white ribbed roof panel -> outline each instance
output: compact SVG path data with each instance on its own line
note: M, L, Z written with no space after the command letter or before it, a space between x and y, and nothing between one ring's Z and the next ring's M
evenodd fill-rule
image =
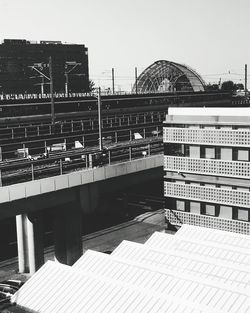
M216 259L221 261L225 261L232 264L236 264L239 266L244 266L250 269L250 250L242 248L234 247L229 248L228 244L204 242L200 243L198 238L192 240L179 236L174 236L159 232L155 232L147 241L145 244L153 247L159 249L166 251L169 249L174 250L181 252L185 252L194 254L198 256L203 256L209 259Z
M49 261L25 283L23 287L13 296L13 300L19 305L28 309L41 313L99 313L121 313L125 312L138 313L159 313L163 312L174 313L201 313L222 312L215 310L211 311L204 309L199 306L194 307L182 300L181 302L171 297L163 297L151 291L150 292L144 289L134 288L129 285L118 283L84 274L80 271L65 265Z
M205 306L212 311L222 309L226 312L239 312L239 305L245 302L245 307L250 309L250 293L245 289L231 286L230 284L219 283L211 280L193 276L187 273L169 270L163 270L156 267L141 265L140 263L128 262L128 260L116 259L111 254L111 256L89 250L83 255L73 267L90 273L96 275L114 279L123 283L132 284L137 288L147 288L158 294L171 296L180 301L184 300ZM214 296L220 294L220 299Z
M152 246L140 244L128 241L124 241L112 252L112 257L120 258L125 261L136 262L140 263L143 266L153 266L163 270L177 271L180 273L185 273L204 279L209 279L221 283L228 283L235 287L245 288L250 292L250 267L239 266L231 262L220 261L215 258L208 258L202 254L192 253L192 251L188 251L184 252L183 250L173 249L161 250Z
M211 243L209 244L223 245L223 247L227 247L230 249L234 248L237 249L241 248L242 249L248 249L250 252L250 236L248 235L241 234L219 230L189 225L183 224L174 236L182 237L186 239L197 240L197 239L201 242Z

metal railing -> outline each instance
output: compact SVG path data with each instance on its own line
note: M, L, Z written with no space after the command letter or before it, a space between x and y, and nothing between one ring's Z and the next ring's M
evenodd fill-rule
M144 158L154 155L163 153L163 144L161 138L153 138L149 139L141 140L130 142L116 144L118 145L111 146L107 149L100 151L95 147L87 149L78 149L67 151L53 155L49 158L37 160L25 160L25 162L0 163L0 186L4 186L37 179L65 174L74 171L109 165L122 162L132 161L133 159Z

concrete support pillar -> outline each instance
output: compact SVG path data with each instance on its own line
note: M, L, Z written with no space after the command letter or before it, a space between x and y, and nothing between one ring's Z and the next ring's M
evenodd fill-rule
M122 207L125 213L126 212L128 211L128 206L129 198L127 193L124 193L122 197Z
M25 245L25 241L24 237L25 235L24 228L25 230L24 219L24 215L17 215L16 218L16 227L17 239L18 257L19 272L24 274L27 262L27 251Z
M95 213L99 205L100 193L99 185L98 182L93 183L80 186L79 191L79 197L80 205L81 209L84 214L88 214Z
M42 214L34 213L29 213L16 216L16 224L17 238L18 254L19 272L22 273L26 272L32 274L41 267L44 263L44 251L43 228L43 221Z
M60 262L68 265L72 265L79 259L82 254L82 212L79 203L75 202L71 202L66 206L59 208L55 209L54 226L55 254L55 259Z

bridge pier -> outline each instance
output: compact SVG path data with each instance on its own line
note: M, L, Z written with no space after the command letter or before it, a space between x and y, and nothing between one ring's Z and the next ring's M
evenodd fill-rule
M44 263L44 252L43 229L43 218L40 212L34 213L29 213L18 215L16 217L17 242L18 250L18 255L19 273L27 273L34 274Z
M90 214L96 212L97 208L98 208L100 195L100 190L99 183L97 182L93 183L80 186L79 189L79 200L81 209L84 214Z
M79 204L75 201L61 207L56 208L54 216L54 230L55 252L55 259L61 263L65 264L70 265L74 264L79 258L82 254L82 212Z

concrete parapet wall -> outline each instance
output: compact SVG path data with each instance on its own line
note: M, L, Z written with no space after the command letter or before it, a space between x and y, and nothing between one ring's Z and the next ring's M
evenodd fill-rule
M44 194L74 187L79 186L120 176L138 172L149 169L163 166L163 155L156 155L140 159L138 159L121 163L114 164L98 168L89 169L51 177L27 182L3 187L0 187L0 204Z

